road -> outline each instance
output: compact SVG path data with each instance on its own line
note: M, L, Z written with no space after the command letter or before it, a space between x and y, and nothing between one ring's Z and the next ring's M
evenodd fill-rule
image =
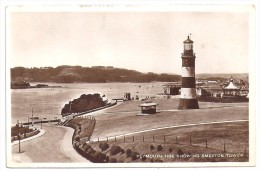
M43 124L43 128L46 132L43 136L21 143L21 149L22 153L18 153L18 145L13 145L12 148L13 162L18 163L46 163L50 162L57 163L65 163L86 162L90 162L84 158L77 153L73 148L71 142L73 131L73 129L65 127Z

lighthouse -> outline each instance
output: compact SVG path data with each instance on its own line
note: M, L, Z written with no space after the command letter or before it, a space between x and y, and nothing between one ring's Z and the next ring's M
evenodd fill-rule
M184 51L182 54L182 76L181 89L181 93L179 105L178 109L180 110L191 109L199 109L199 107L196 95L196 89L195 70L195 53L193 53L193 42L188 35L187 40L186 40L182 43L184 43Z

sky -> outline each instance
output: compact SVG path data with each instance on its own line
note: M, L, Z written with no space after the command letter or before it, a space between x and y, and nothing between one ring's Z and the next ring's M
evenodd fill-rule
M86 67L97 66L112 66L116 67L136 70L142 72L169 73L181 74L181 54L183 51L183 41L187 39L188 34L191 34L191 38L194 42L194 53L196 53L196 73L248 73L248 67L249 43L248 13L242 12L55 12L12 12L8 21L9 26L7 40L8 51L6 52L11 59L11 67L23 66L24 67L43 67L50 66L55 67L61 65L78 65Z

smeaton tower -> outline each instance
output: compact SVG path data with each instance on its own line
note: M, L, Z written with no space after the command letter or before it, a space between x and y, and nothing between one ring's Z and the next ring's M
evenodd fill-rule
M180 110L191 109L198 109L199 107L196 95L196 89L195 70L195 53L193 53L193 42L188 35L187 41L186 39L184 42L184 53L182 53L182 72L181 95L178 109Z

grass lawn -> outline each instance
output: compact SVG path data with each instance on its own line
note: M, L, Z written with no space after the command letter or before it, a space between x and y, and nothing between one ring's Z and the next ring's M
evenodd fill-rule
M110 147L103 152L110 158L114 158L118 162L188 162L243 162L248 161L249 136L248 121L243 122L233 123L227 123L204 125L194 126L179 128L172 128L152 131L136 134L132 136L121 137L116 139L111 139L107 142ZM115 155L111 155L111 146L119 146L125 150ZM96 151L102 151L99 147L101 142L92 142L91 145ZM129 149L139 157L135 158L131 156L127 157L126 151ZM212 154L224 155L221 157L206 157L201 155L203 154ZM226 154L239 154L239 157L227 157ZM160 144L162 148L156 149ZM225 153L224 150L224 142L225 144ZM149 146L153 145L154 149ZM207 141L207 149L206 146L206 139Z
M84 141L85 141L92 135L94 127L95 127L95 122L94 118L88 117L78 117L69 121L65 126L72 127L75 131L73 135L73 140L77 139L78 142L81 138L83 142Z
M76 118L71 121L74 126L76 125L76 130L75 135L78 135L80 139L87 135L91 135L91 147L84 146L84 142L80 143L77 149L83 155L88 157L91 161L96 162L104 161L109 162L198 162L232 162L237 161L241 162L248 161L248 150L249 146L248 138L249 134L248 121L223 123L218 123L203 125L198 125L154 130L150 131L150 129L191 124L197 124L213 122L218 122L240 120L248 120L248 103L221 103L199 102L200 109L192 110L177 110L179 99L154 99L153 102L158 103L157 114L142 116L137 116L140 112L139 105L145 102L141 101L128 101L102 111L93 115L96 124L84 123L82 118ZM138 133L126 136L121 135L146 130L146 132ZM238 157L227 157L227 154L236 154L241 155ZM101 147L103 147L105 142L110 147L102 150ZM206 157L202 155L218 155ZM92 134L91 130L90 127L95 129ZM114 138L119 135L120 137Z
M139 104L144 103L143 101L128 101L106 110L102 113L93 116L95 117L96 121L96 125L94 131L92 135L92 140L97 140L98 137L101 138L111 137L132 132L155 128L176 125L199 123L222 121L243 120L247 120L249 114L248 107L248 103L219 103L203 102L199 102L200 109L192 110L176 110L179 103L179 99L154 99L153 102L158 103L157 109L159 112L153 115L143 116L135 116L140 113Z

